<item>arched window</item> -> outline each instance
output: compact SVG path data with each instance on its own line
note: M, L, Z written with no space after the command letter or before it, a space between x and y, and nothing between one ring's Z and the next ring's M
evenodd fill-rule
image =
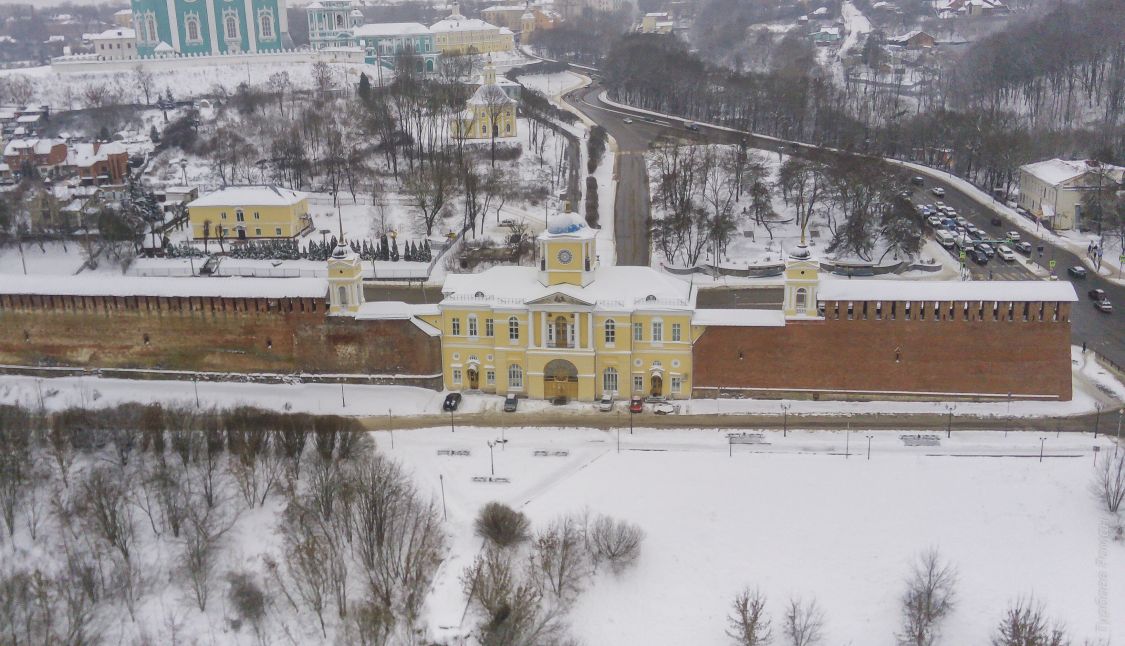
M807 310L807 290L804 288L800 288L796 291L795 298L795 308L798 314L804 314Z
M508 322L509 330L509 341L515 342L519 340L519 323L518 318L513 316L509 318Z
M605 369L603 377L603 389L604 393L609 394L614 393L618 391L619 376L617 370L613 366Z
M517 364L510 364L508 371L508 385L510 389L522 389L523 385L523 371L521 366Z
M425 68L427 72L433 72L434 70L434 64L432 59L428 59L425 64Z
M338 298L340 306L345 306L348 304L347 291L345 286L338 286Z
M336 29L343 29L345 25L345 21L343 15L338 13L336 16Z
M262 13L259 19L260 25L260 34L263 39L272 39L274 34L272 16L267 13Z
M146 17L147 31L147 38L148 42L157 42L159 38L156 21L154 16L150 14Z
M239 27L237 18L234 13L228 13L224 19L225 38L228 40L235 40L239 39Z
M190 16L183 24L188 29L188 43L197 43L204 40L199 35L199 19L194 16Z
M616 327L615 320L611 319L607 319L605 323L604 340L607 345L611 345L615 343L616 333Z

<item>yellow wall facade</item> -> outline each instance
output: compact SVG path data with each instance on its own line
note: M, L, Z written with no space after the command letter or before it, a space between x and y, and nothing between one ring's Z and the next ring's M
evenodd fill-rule
M564 394L573 399L592 401L602 396L613 383L606 371L616 371L617 388L608 393L619 399L653 394L655 387L663 397L690 398L693 332L690 311L641 311L613 313L593 312L586 305L532 305L527 310L494 309L490 307L444 308L435 325L441 330L445 388L452 391L471 390L502 394L511 392L538 399ZM577 384L566 386L548 377L547 368L555 360L569 362L577 374ZM515 317L519 336L514 341L509 335L509 320ZM476 380L472 379L470 370L476 370ZM493 320L489 337L488 319Z
M486 30L472 30L440 32L435 35L435 46L444 56L453 56L469 54L485 54L495 52L505 52L514 50L514 42L513 35L509 33L500 33L498 29L488 29Z
M491 139L491 121L488 106L470 106L465 112L472 112L472 118L468 119L463 116L455 117L451 123L454 137L458 137L466 139ZM496 117L497 137L513 137L517 135L516 105L514 102L500 110Z
M193 239L199 240L204 238L204 222L210 221L209 239L216 239L220 237L219 226L224 229L223 237L237 240L239 227L244 228L246 239L263 238L293 238L309 225L307 199L302 199L295 204L286 206L269 206L235 205L189 207L189 217Z

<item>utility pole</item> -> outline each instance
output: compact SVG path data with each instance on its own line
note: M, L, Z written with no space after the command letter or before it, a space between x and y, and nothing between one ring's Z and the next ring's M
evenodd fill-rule
M950 405L947 407L948 411L947 432L947 439L951 437L951 425L952 421L953 413L956 408L956 405Z
M200 408L200 402L198 390L198 378L193 375L193 384L195 395L196 405L197 409Z
M787 413L791 406L792 405L784 402L781 406L783 413L783 437L787 437Z
M443 510L443 521L447 521L447 513L445 496L444 491L444 484L443 475L439 474L439 481L441 489L441 493Z
M1040 464L1042 462L1044 453L1045 437L1041 437L1041 449L1039 459Z
M494 454L493 447L495 446L495 442L491 441L488 441L487 444L490 450L490 475L495 476L494 463Z
M850 421L847 425L846 435L846 439L845 460L850 456Z
M391 409L388 409L388 428L390 435L391 443L391 447L393 451L394 448L393 420L392 416Z
M342 406L344 408L346 408L346 403L344 387L344 383L342 380L340 383L340 387Z
M871 455L871 444L873 436L873 435L869 434L866 436L868 441L867 450L867 459L869 462Z

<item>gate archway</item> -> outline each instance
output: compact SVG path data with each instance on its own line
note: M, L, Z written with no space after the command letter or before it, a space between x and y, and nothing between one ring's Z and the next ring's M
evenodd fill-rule
M562 397L569 400L578 398L578 371L574 364L564 359L556 359L547 363L544 369L544 393L546 398L551 399Z

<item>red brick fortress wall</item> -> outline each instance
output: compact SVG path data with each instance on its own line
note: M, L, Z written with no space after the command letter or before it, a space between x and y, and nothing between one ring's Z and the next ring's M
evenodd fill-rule
M328 317L324 299L304 298L133 297L0 295L0 364L231 372L318 373L384 375L436 375L441 373L440 341L406 320L358 321L348 317Z
M903 303L896 303L893 319L889 303L851 303L850 319L847 303L825 303L825 320L790 321L783 327L709 327L695 343L693 360L695 396L715 396L714 388L765 389L783 391L853 391L894 395L907 393L1012 396L1047 396L1069 401L1072 395L1069 304L1029 303L1024 321L1024 303L946 303L922 311L920 303L912 303L909 320Z

